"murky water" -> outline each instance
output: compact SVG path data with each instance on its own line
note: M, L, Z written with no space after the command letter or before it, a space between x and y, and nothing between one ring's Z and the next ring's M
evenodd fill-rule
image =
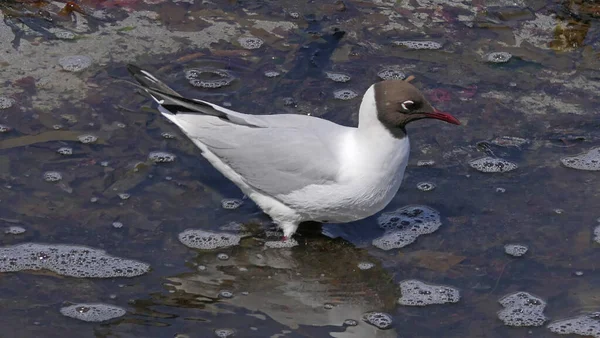
M318 2L272 1L224 1L88 0L79 2L83 13L59 14L64 4L26 5L10 0L1 5L0 40L0 217L2 247L24 243L69 244L103 250L110 255L148 263L152 270L139 277L99 279L64 277L45 270L0 273L0 325L6 337L216 337L234 330L235 337L559 337L544 326L551 321L600 310L600 274L596 270L600 249L593 237L600 216L598 172L566 168L560 160L598 147L600 21L598 4L538 0L428 1L423 0ZM464 125L459 127L428 121L410 124L411 158L402 187L386 212L408 205L426 205L440 212L442 226L403 248L384 251L371 245L382 233L375 216L355 223L310 228L297 236L300 246L290 249L263 249L264 231L270 221L248 198L238 208L223 208L223 200L243 198L239 190L208 164L178 129L159 116L146 96L120 79L130 80L124 66L129 62L149 69L182 93L253 114L297 113L318 116L346 125L356 125L361 94L384 73L412 75L436 108L453 113ZM547 302L542 314L549 319L541 327L508 327L498 318L499 300L521 290ZM457 303L416 306L399 305L401 281L416 279L430 285L445 285L461 290ZM238 245L214 250L197 250L182 245L177 236L187 229L237 232L236 221L248 230ZM100 323L85 322L61 315L60 308L99 302L127 310L123 316ZM495 173L477 171L469 162L486 156L515 163L517 169ZM394 320L391 329L382 330L364 321L364 313L385 312ZM217 88L193 87L185 72L196 68L200 80L226 83ZM65 69L60 60L71 55L92 63L86 67ZM505 254L505 244L527 245L528 251L520 258ZM340 101L333 95L343 89L358 93L358 97ZM488 58L493 51L511 53L510 60L505 57ZM332 73L351 77L346 82L330 79ZM424 181L436 189L421 189Z

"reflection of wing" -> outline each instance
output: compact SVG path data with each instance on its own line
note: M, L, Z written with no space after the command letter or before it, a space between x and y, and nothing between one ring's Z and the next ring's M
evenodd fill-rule
M335 182L340 168L335 153L330 149L341 138L344 128L324 120L297 115L250 116L249 120L256 128L232 123L216 117L193 114L178 114L167 117L177 124L192 140L200 142L244 179L246 183L257 190L272 196L284 195L312 184L323 185Z
M236 112L205 101L184 98L150 73L130 64L128 69L132 75L159 105L160 112L177 125L195 142L199 142L244 179L246 183L255 189L272 196L287 194L312 184L327 184L335 182L340 168L333 148L339 143L347 128L322 119L301 115L249 115Z

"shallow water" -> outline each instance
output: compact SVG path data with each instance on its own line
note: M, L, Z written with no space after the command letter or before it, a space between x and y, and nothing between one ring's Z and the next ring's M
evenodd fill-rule
M87 15L56 16L61 7L54 4L42 7L54 20L18 15L4 6L0 32L0 96L14 99L13 105L0 110L0 123L12 129L0 135L0 227L25 227L25 234L0 234L2 246L29 242L86 245L114 255L151 264L151 272L135 278L85 279L58 276L46 271L0 273L0 326L4 335L18 337L211 337L216 329L231 328L241 337L559 337L544 327L517 328L505 326L497 317L501 297L522 290L548 301L544 314L552 320L600 310L598 263L600 247L593 239L599 216L598 172L566 168L559 160L598 147L600 25L597 6L567 7L560 2L540 0L437 1L411 0L396 1L304 3L289 1L187 1L87 0L79 3ZM374 217L346 225L330 225L300 234L296 248L264 250L261 234L269 219L248 199L237 209L222 209L222 199L243 197L239 190L201 158L200 153L175 127L159 116L146 96L120 79L130 80L124 66L129 62L147 68L180 92L254 114L297 113L318 116L346 125L355 125L361 96L382 69L391 68L416 77L413 83L423 89L433 105L458 117L464 125L459 127L434 121L419 121L408 126L412 147L410 163L399 193L385 211L420 203L441 212L441 228L400 249L381 251L370 243L383 234ZM231 222L244 223L253 232L236 246L203 252L180 244L178 234L191 227L214 231ZM458 303L417 307L399 306L400 281L413 279L462 290ZM60 308L78 303L106 303L127 309L127 315L102 323L86 323L61 315ZM236 79L222 88L204 89L190 85L184 71L208 67L225 70ZM469 166L470 161L487 155L517 163L518 169L500 173L482 173ZM388 312L394 320L392 329L382 331L362 321L361 316L368 311ZM78 72L63 71L59 58L74 55L90 56L93 64ZM442 44L440 49L411 50L395 45L393 41L432 41ZM523 244L530 250L521 258L505 254L505 244ZM492 52L508 52L513 55L507 63L486 63L485 56ZM155 163L147 157L156 150L176 155L172 163ZM265 41L258 49L245 49L238 39L255 36ZM360 95L350 100L335 100L334 91L348 88ZM74 41L53 38L57 27L75 33ZM327 77L327 71L350 75L349 82L335 82ZM63 179L46 183L44 172L58 171ZM93 143L82 143L77 137L88 134L99 138ZM418 190L419 182L434 183L433 191ZM362 261L376 264L368 270L357 268ZM72 155L56 153L61 147L72 147ZM345 319L358 320L358 326L343 326ZM232 298L218 297L223 290L234 293ZM276 77L264 76L269 70L282 73ZM434 165L420 166L418 162L434 160ZM228 261L217 258L219 252L229 255Z

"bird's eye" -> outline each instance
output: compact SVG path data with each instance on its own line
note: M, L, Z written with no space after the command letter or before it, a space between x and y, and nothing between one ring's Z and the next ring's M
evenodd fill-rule
M408 111L412 109L414 104L414 102L410 100L409 100L402 102L401 106L403 109Z

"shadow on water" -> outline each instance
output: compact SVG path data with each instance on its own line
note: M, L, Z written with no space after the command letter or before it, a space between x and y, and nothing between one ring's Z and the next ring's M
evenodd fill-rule
M136 278L76 279L41 271L0 274L0 336L23 337L210 337L219 328L234 328L237 337L558 337L544 327L508 328L497 318L500 297L516 291L527 291L548 301L544 314L552 320L599 310L597 261L600 249L593 236L599 216L597 172L569 169L559 160L598 147L598 61L600 25L596 5L587 2L491 1L473 4L462 1L440 1L436 7L419 0L366 2L349 1L314 4L264 1L181 2L80 0L85 15L58 16L62 6L52 2L42 7L54 20L4 11L0 28L4 90L0 95L14 100L14 105L0 110L0 123L12 129L0 135L0 227L19 226L28 230L21 235L0 234L2 246L30 242L87 245L118 256L150 263L152 270ZM178 241L178 233L191 228L219 231L222 226L240 223L259 233L269 227L269 219L248 199L235 211L221 208L223 198L242 198L241 192L203 159L198 149L156 112L147 96L118 79L129 79L125 64L143 65L180 93L254 114L298 113L322 117L344 125L356 125L360 97L382 69L394 69L416 77L414 82L438 109L451 112L464 123L460 128L425 120L410 126L411 157L402 187L385 212L411 204L428 205L441 213L441 228L403 248L385 251L372 246L372 240L382 235L375 216L349 224L308 224L301 229L298 248L264 250L262 235L244 237L238 246L206 251L187 248ZM460 288L462 297L457 304L411 307L398 305L399 283L410 278ZM99 302L125 307L127 315L104 323L85 323L60 315L62 305ZM214 89L193 87L184 75L191 69L220 69L234 78L230 85ZM492 174L475 171L468 161L485 156L503 158L519 165L515 171ZM58 57L88 53L95 63L79 73L63 72L57 64ZM384 311L395 319L392 330L380 330L360 320L367 311ZM440 50L410 50L392 44L399 40L439 41ZM530 250L520 259L504 254L504 244L526 244ZM147 158L152 151L165 151L176 155L175 162L155 164ZM490 64L484 56L498 50L513 54L508 63ZM264 43L259 49L245 49L237 39L246 36L259 37ZM352 89L359 97L345 101L332 98L336 89ZM335 82L325 77L325 71L350 74L350 82ZM44 182L43 172L60 171L63 180L55 183ZM81 134L94 134L99 140L88 145L77 141ZM435 185L431 192L416 189L421 181ZM71 41L56 34L55 28L73 33ZM56 153L61 146L73 149L70 157ZM374 263L369 270L358 269L360 262ZM344 325L346 319L358 320L358 326ZM229 255L227 260L218 259L219 252ZM30 2L23 11L33 11Z

